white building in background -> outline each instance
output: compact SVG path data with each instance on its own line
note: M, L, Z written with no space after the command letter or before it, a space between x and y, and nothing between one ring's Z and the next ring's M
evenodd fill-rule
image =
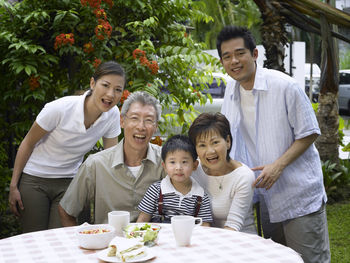
M336 0L336 8L339 9L344 10L342 9L350 8L350 0Z
M350 14L350 0L336 0L336 8L341 10ZM340 60L346 53L350 52L350 44L341 40L339 40L339 52ZM350 29L341 28L340 33L346 36L350 36Z

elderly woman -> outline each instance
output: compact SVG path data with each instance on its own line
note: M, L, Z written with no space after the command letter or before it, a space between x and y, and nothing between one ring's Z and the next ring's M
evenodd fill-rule
M202 187L206 189L210 196L212 204L213 220L214 218L213 226L243 232L256 234L256 231L252 206L253 193L254 191L252 185L255 179L253 171L243 164L230 158L229 154L231 147L232 139L229 123L225 116L220 113L202 113L193 122L189 130L189 136L197 151L200 162L198 169L194 171L193 176L199 183Z

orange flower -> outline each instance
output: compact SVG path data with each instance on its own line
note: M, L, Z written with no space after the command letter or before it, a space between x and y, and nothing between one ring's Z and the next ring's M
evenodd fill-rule
M150 71L151 69L151 74L155 75L156 74L158 73L159 67L157 61L152 61L149 66Z
M127 99L130 94L131 93L127 90L124 90L122 96L120 100L120 103L123 104L126 99Z
M162 146L163 141L162 140L160 137L161 136L157 136L149 142L152 142L150 143L156 144L160 146Z
M149 62L149 61L146 56L146 52L142 50L138 49L135 49L132 55L134 59L139 59L141 65L148 67L151 71L151 75L152 73L154 75L158 73L159 67L157 61L153 60L155 61Z
M54 49L56 50L61 47L65 45L73 45L74 43L74 34L72 33L65 34L63 33L56 36L54 45Z
M109 5L109 8L112 8L114 4L112 0L105 0L103 1Z
M83 45L83 49L85 53L90 53L94 51L94 49L91 42L90 42L88 43L87 43Z
M100 65L102 61L100 60L102 59L95 58L93 63L93 67L96 68Z
M98 19L98 24L95 28L95 32L96 36L99 40L104 40L106 34L107 35L109 39L110 38L112 31L112 26L108 23L110 22L100 19Z
M146 57L140 57L139 60L141 65L149 66L150 64L150 63Z
M136 49L134 50L132 55L134 59L136 59L140 57L145 57L146 55L145 51L138 49Z
M84 6L90 5L91 8L96 9L100 8L101 2L101 0L81 0L81 4Z
M36 89L40 87L40 83L39 82L40 76L35 77L34 75L31 75L29 79L29 82L30 90L34 91Z
M105 9L95 9L94 12L97 18L101 18L106 20L107 19L107 15L105 11L103 10Z

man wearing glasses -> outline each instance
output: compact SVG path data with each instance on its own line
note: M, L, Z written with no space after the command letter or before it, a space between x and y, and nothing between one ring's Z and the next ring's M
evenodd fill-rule
M124 103L121 112L121 126L124 131L124 139L115 146L109 149L90 155L80 168L77 174L71 183L60 203L59 210L62 226L69 226L76 225L76 219L85 206L91 202L94 203L94 224L107 223L108 219L107 213L114 210L124 210L130 212L130 222L136 221L138 214L137 206L143 197L148 187L154 182L162 179L165 175L161 163L161 147L150 143L151 138L157 129L157 124L161 114L161 106L157 100L147 93L138 91L130 94L128 98Z

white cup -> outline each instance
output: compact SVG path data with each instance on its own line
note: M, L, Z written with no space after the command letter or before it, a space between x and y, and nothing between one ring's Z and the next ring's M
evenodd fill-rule
M191 244L191 240L192 232L193 228L202 224L202 218L201 218L183 215L185 216L178 215L180 216L173 216L171 219L171 223L176 242L177 246L187 246Z
M116 235L121 236L123 236L123 230L130 222L130 213L127 211L112 211L108 213L108 224L114 227L116 232Z

